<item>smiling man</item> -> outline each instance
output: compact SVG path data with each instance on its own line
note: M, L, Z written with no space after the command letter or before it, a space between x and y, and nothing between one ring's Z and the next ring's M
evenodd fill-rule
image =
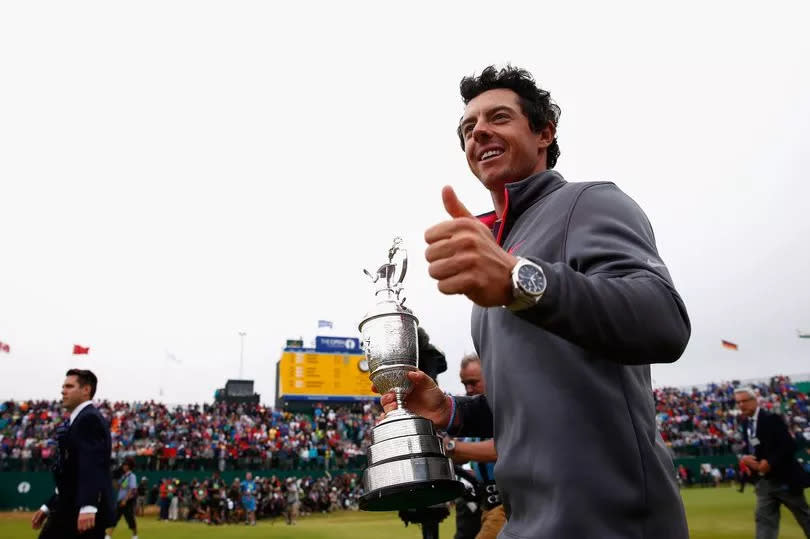
M62 388L62 405L70 414L69 420L58 428L55 436L58 444L57 459L54 467L55 493L32 518L32 527L37 530L45 524L40 534L40 539L103 538L106 527L112 524L115 515L111 471L111 438L108 424L91 402L97 387L97 377L89 370L72 369L67 372Z
M491 195L495 211L475 219L448 186L441 193L450 219L426 230L428 270L443 294L464 294L473 302L472 337L487 380L487 395L452 398L443 394L423 373L410 373L413 389L407 398L408 408L457 436L494 436L498 458L494 473L508 519L500 537L561 538L685 538L688 532L671 459L656 427L649 363L677 361L689 340L690 326L686 310L657 251L651 226L639 206L611 182L573 183L553 170L560 152L556 136L560 110L527 72L510 66L500 70L490 66L477 76L462 79L461 93L465 109L457 130L470 169ZM387 411L396 406L391 393L381 400Z

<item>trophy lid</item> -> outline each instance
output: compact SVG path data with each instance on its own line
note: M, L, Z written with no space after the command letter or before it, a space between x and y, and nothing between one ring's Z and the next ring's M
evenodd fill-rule
M403 244L401 237L395 237L392 246L389 250L388 255L388 263L382 264L373 275L370 271L364 269L364 273L371 279L372 283L377 284L375 294L386 293L386 296L394 295L397 299L402 290L402 283L407 271L407 251L400 246ZM395 257L399 259L398 262L394 262Z

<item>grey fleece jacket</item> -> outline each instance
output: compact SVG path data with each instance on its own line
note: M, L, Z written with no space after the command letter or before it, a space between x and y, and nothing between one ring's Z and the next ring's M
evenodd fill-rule
M547 289L538 305L518 314L501 307L472 309L472 338L483 365L487 388L487 397L456 397L461 424L452 434L494 436L498 457L495 474L509 517L500 537L598 539L625 538L664 539L689 537L672 461L656 426L649 363L677 361L688 342L690 326L686 310L658 253L650 224L639 206L612 183L567 183L556 171L547 171L507 186L508 204L496 235L505 250L538 263L546 273Z

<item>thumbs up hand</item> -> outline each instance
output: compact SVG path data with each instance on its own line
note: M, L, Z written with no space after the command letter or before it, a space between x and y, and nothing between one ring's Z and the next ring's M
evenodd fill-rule
M438 289L444 294L464 294L475 303L483 307L507 305L513 301L511 271L517 262L517 258L508 253L497 244L490 230L473 216L457 197L451 186L445 186L442 191L442 199L446 210L451 219L438 224L425 231L425 239L428 244L425 255L428 262L430 276L437 280Z
M474 215L470 213L464 205L458 198L451 186L445 186L442 190L442 198L445 209L451 218L474 218Z

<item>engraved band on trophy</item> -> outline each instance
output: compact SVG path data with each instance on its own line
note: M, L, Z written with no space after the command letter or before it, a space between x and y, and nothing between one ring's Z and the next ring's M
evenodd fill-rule
M380 393L395 392L398 408L390 412L372 430L372 443L367 450L368 466L363 475L364 494L360 499L360 508L364 510L383 511L425 507L450 500L462 495L464 488L462 483L456 479L451 459L446 456L441 438L437 436L431 421L410 412L403 406L403 397L410 385L407 373L418 369L418 319L404 304L404 298L400 299L407 267L407 252L401 248L402 239L396 237L388 255L388 263L381 265L375 274L365 271L375 285L376 304L359 325L364 349L369 367L369 377Z

